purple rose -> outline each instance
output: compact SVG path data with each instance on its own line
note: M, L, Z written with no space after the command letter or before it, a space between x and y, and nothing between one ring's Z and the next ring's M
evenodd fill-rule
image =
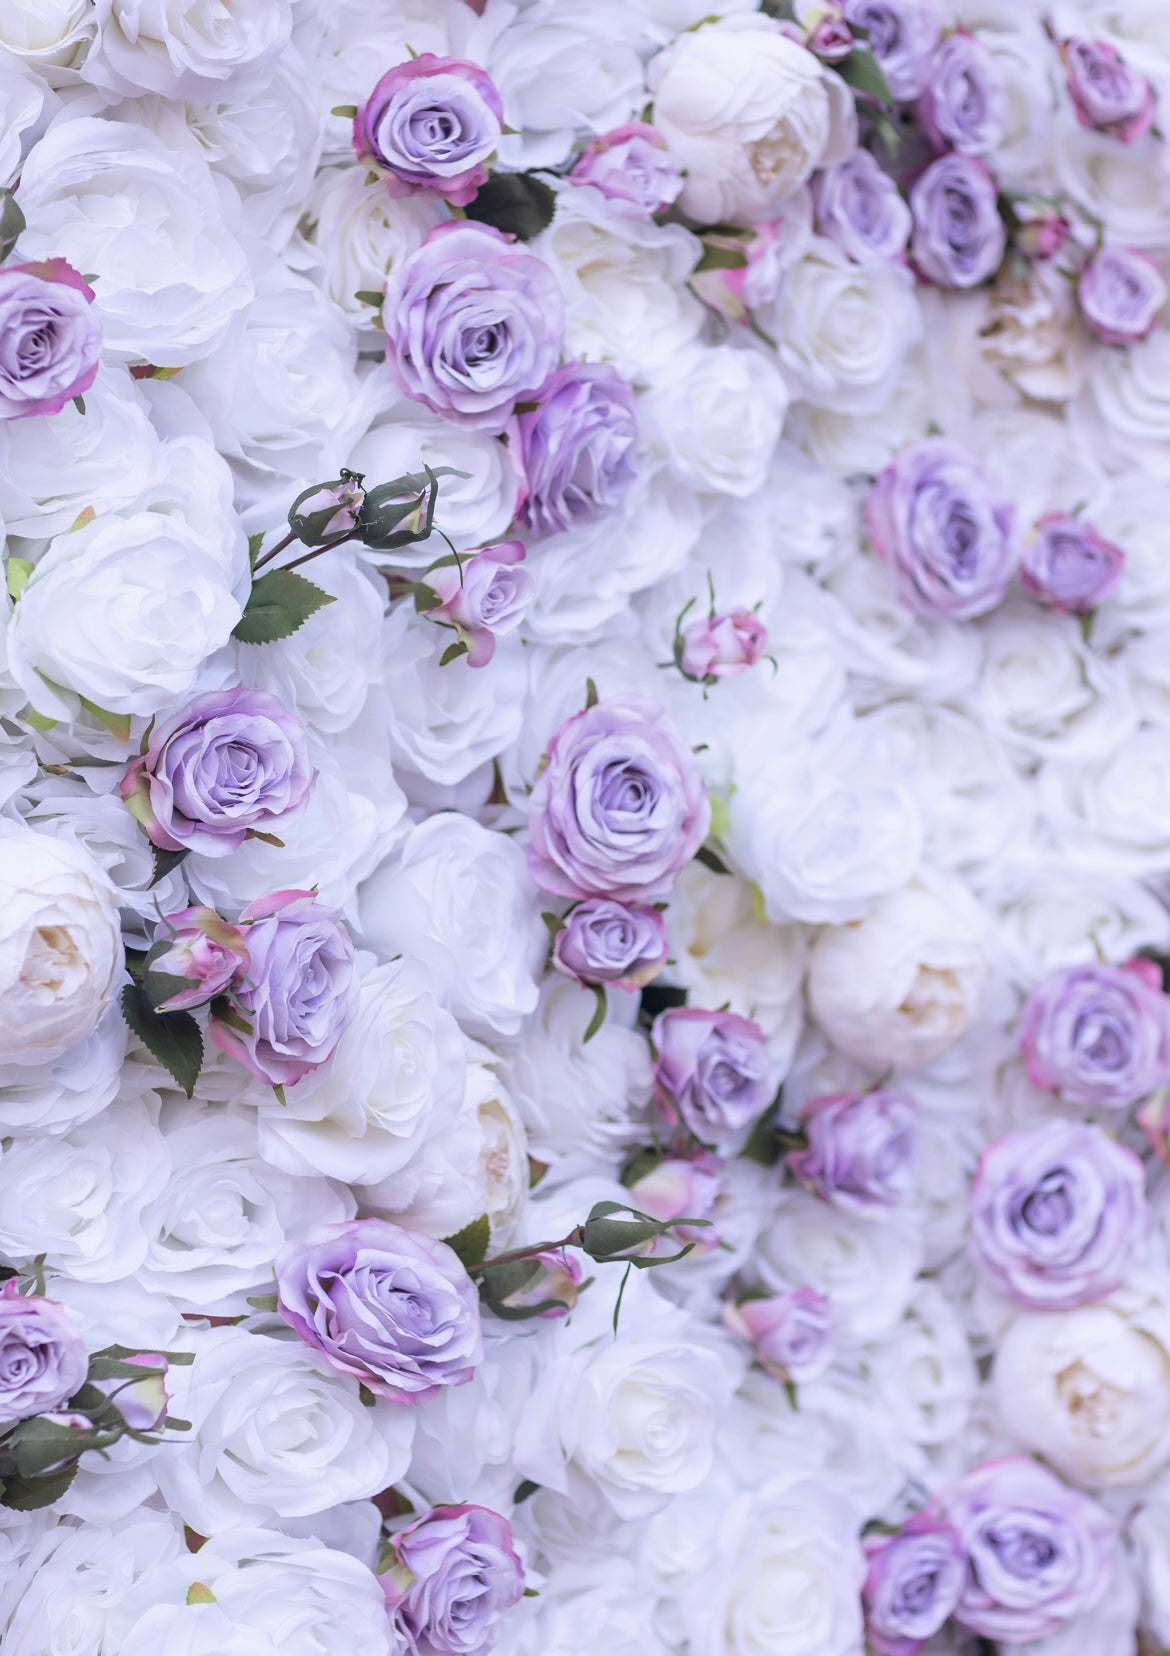
M58 1303L42 1297L22 1296L11 1278L0 1289L0 1427L56 1409L78 1391L88 1375L88 1355L82 1337L65 1310Z
M236 980L248 977L252 961L244 929L226 921L214 910L207 907L193 907L162 917L145 964L144 985L158 1012L186 1010L207 1003L227 991ZM184 988L169 980L184 980L191 986Z
M939 619L963 620L984 614L1001 602L1013 578L1016 560L1011 532L1012 509L994 499L976 457L963 447L944 438L926 438L903 449L877 479L865 506L866 521L875 549L891 570L901 599L916 614Z
M495 1648L500 1615L524 1595L524 1570L514 1549L511 1525L498 1513L477 1505L438 1506L392 1538L393 1561L380 1577L392 1618L414 1656L479 1656Z
M552 961L556 967L582 984L606 984L628 989L639 988L652 980L664 966L668 951L662 914L651 906L603 898L586 899L570 911L555 938Z
M1081 613L1092 609L1113 591L1121 576L1126 553L1081 518L1065 513L1050 513L1038 520L1035 534L1021 554L1020 577L1024 589L1060 613Z
M922 93L931 59L940 37L942 22L935 0L846 0L844 11L849 24L868 31L868 44L884 73L892 95L898 101L910 101Z
M421 584L440 601L433 606L424 598L418 605L430 619L453 626L467 651L468 666L486 666L494 657L497 637L515 630L522 621L533 596L532 582L527 572L517 567L525 558L525 547L516 540L485 547L457 562L453 558L427 571Z
M1152 88L1146 77L1127 66L1113 47L1102 41L1074 38L1065 42L1062 49L1068 86L1077 119L1083 126L1113 135L1127 145L1149 133L1155 117L1155 102Z
M752 1343L757 1361L764 1370L787 1384L804 1384L818 1377L828 1366L832 1358L835 1318L830 1300L810 1287L801 1287L788 1292L746 1299L737 1304L727 1300L723 1306L723 1322L730 1332Z
M870 1535L862 1541L869 1566L862 1592L866 1623L866 1643L873 1656L914 1656L922 1644L940 1629L957 1607L967 1575L967 1560L959 1534L950 1524L925 1511L909 1519L895 1535Z
M483 223L453 221L437 226L391 280L383 310L389 366L403 393L457 423L490 433L502 432L516 402L533 397L547 381L559 357L564 323L563 299L555 275L541 259Z
M970 1238L976 1261L998 1289L1019 1303L1038 1309L1067 1308L1103 1298L1121 1283L1128 1265L1145 1236L1147 1221L1143 1166L1137 1157L1094 1125L1054 1119L991 1144L984 1152L972 1188Z
M359 160L383 176L392 197L428 190L457 206L468 205L488 176L487 163L499 144L503 127L503 107L498 91L487 74L476 64L426 53L396 66L381 77L353 120L353 146Z
M685 677L708 685L737 675L759 662L767 645L767 629L754 613L743 608L695 621L682 632L677 664Z
M962 31L950 35L934 53L919 105L919 115L925 131L938 148L972 156L986 155L1001 142L1005 125L1006 99L1001 76L991 53L978 39Z
M1155 966L1147 978L1143 961L1119 967L1096 963L1062 969L1045 980L1028 998L1024 1008L1022 1043L1029 1077L1037 1088L1056 1094L1072 1105L1123 1110L1142 1099L1170 1077L1170 1024L1167 1000L1154 980Z
M680 1121L701 1143L712 1145L736 1136L760 1116L773 1101L776 1080L763 1033L755 1022L733 1013L673 1007L657 1016L651 1031L656 1054L653 1073L655 1099L664 1118L672 1124Z
M92 308L95 294L82 278L63 258L12 266L0 272L0 420L58 413L70 399L80 396L93 384L99 366L102 338L100 320Z
M906 246L912 226L910 211L894 183L868 151L858 148L845 160L820 172L813 181L813 194L819 232L834 242L854 261L862 263L899 258Z
M253 837L276 834L303 814L314 779L303 722L268 691L243 687L211 692L197 698L182 711L156 724L145 752L128 767L121 783L121 793L154 845L169 851L193 851L212 858L227 856Z
M940 1505L958 1532L970 1565L955 1617L960 1625L986 1638L1016 1643L1042 1638L1091 1611L1110 1590L1118 1533L1113 1518L1091 1498L1069 1487L1034 1460L1021 1456L992 1461L963 1476L942 1493Z
M892 1088L878 1088L868 1092L826 1095L812 1099L801 1112L801 1126L807 1138L807 1148L789 1152L784 1161L791 1172L818 1196L843 1209L862 1215L878 1214L900 1203L910 1188L916 1144L917 1106L909 1096Z
M692 858L706 836L711 818L704 783L693 755L663 710L650 699L632 695L601 702L565 720L549 743L548 762L537 779L529 799L529 870L538 887L569 899L602 896L649 900L667 895L678 870Z
M672 205L684 185L682 172L670 156L665 140L655 127L643 122L630 122L593 139L587 146L569 174L573 184L595 186L609 199L628 202L650 214Z
M990 278L998 268L1006 247L1006 232L998 211L996 183L987 168L972 156L945 155L928 166L910 190L910 204L914 221L912 256L920 275L943 286L966 289Z
M572 362L558 368L534 398L538 406L518 416L518 459L524 476L522 518L530 528L541 535L572 528L620 505L636 475L633 457L637 436L634 392L624 378L609 365Z
M415 1404L436 1396L443 1387L469 1382L483 1357L478 1292L456 1254L444 1243L375 1217L326 1227L312 1240L289 1243L278 1253L275 1264L279 1312L301 1338L323 1354L334 1368L355 1378L377 1395L398 1403Z
M254 901L240 913L250 957L249 973L233 982L232 997L236 1009L231 1018L214 1014L209 1024L209 1036L220 1049L234 1057L260 1079L275 1086L294 1083L331 1057L348 1019L355 996L353 945L331 909L318 902L314 892L287 889Z
M1167 287L1157 266L1147 255L1130 248L1105 246L1089 260L1082 273L1077 288L1077 296L1082 316L1089 327L1105 344L1127 346L1140 342L1151 332L1167 297Z

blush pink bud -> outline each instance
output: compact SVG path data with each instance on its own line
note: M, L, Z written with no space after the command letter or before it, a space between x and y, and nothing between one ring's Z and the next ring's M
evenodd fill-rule
M1052 258L1067 244L1072 231L1071 221L1055 208L1044 204L1033 205L1017 202L1014 207L1018 224L1015 237L1016 244L1024 254L1042 263Z
M246 974L251 959L243 930L221 918L215 910L197 906L165 917L147 959L143 982L157 1011L179 1011L202 1005L224 992L237 977ZM176 988L166 983L164 979L188 979L191 988Z
M850 55L857 43L845 21L839 17L827 17L817 24L809 36L806 44L808 49L823 61L830 63L840 62Z
M693 623L682 632L678 664L684 676L702 683L709 683L735 676L757 663L766 649L768 638L767 629L754 613L744 609L735 610Z
M168 1398L165 1381L168 1370L167 1359L159 1353L143 1352L122 1359L127 1365L144 1369L143 1377L138 1380L112 1379L93 1383L109 1397L131 1430L149 1431L158 1427L166 1417Z
M715 233L703 237L704 245L714 252L743 256L744 262L730 267L718 265L692 273L689 283L702 300L731 320L746 324L752 311L768 304L778 293L782 268L783 224L778 218L757 223L750 233L733 236Z
M786 1383L797 1384L813 1380L823 1372L831 1360L835 1321L831 1301L808 1286L784 1293L723 1304L723 1322L730 1332L752 1343L757 1361L767 1372Z
M468 666L486 666L494 656L497 638L512 631L521 624L534 592L527 572L516 567L525 559L525 548L519 541L508 541L484 548L459 562L445 560L428 571L423 579L419 607L430 619L453 627L467 652ZM431 605L428 593L440 601Z
M709 1152L701 1152L690 1158L666 1157L638 1178L629 1188L633 1207L666 1223L684 1217L709 1220L714 1218L718 1198L722 1190L723 1158ZM694 1243L696 1254L709 1252L718 1245L718 1233L715 1227L699 1229L680 1225L673 1229L669 1238L656 1237L642 1251L650 1257L688 1243Z
M537 1268L521 1287L507 1294L499 1303L512 1310L544 1305L538 1316L543 1319L563 1318L576 1306L583 1277L583 1268L580 1260L563 1249L551 1249L534 1256L532 1262Z

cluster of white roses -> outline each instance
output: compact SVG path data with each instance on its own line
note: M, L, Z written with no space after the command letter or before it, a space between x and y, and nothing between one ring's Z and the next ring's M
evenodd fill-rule
M1135 1656L1170 1646L1170 914L1170 7L1161 0L0 0L0 525L6 540L0 675L0 1649L15 1656L871 1656Z

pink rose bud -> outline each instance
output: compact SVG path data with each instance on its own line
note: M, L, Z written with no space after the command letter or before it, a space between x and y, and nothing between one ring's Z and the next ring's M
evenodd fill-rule
M355 528L365 501L365 493L357 477L350 476L308 490L297 498L289 512L289 524L297 538L307 545L320 544L338 535L347 534Z
M687 678L706 684L738 675L758 662L767 646L768 636L766 626L750 611L738 608L727 613L694 622L682 632L678 660L680 669Z
M824 62L837 63L850 55L858 43L842 13L842 7L834 0L817 0L816 4L798 7L798 20L809 30L804 46Z
M246 975L250 965L250 952L242 929L222 919L212 908L192 907L163 918L146 962L143 985L157 1011L179 1011L205 1004L224 992L236 978ZM190 983L190 988L178 987L181 980Z
M484 548L458 563L445 560L428 570L421 584L418 608L432 620L452 626L466 649L469 667L487 666L495 654L496 638L518 628L534 595L531 580L526 571L514 567L525 558L525 548L519 541L508 541ZM438 599L438 604L430 604L430 595Z
M684 1217L708 1220L714 1219L717 1201L723 1189L724 1160L717 1155L704 1151L688 1158L667 1156L629 1185L632 1207L664 1222ZM694 1244L696 1253L708 1253L718 1246L719 1239L716 1227L702 1228L680 1225L673 1228L669 1237L656 1237L639 1252L651 1257L689 1243Z
M142 1352L122 1359L126 1364L144 1370L141 1380L114 1378L94 1382L95 1386L107 1395L130 1428L137 1431L150 1431L161 1425L167 1413L168 1397L165 1381L168 1370L167 1358L158 1353Z
M703 237L705 247L717 254L742 255L744 261L729 267L719 264L693 272L689 284L704 302L731 320L746 324L752 311L770 303L778 294L782 270L781 255L784 227L780 219L759 222L748 232L733 236L714 233Z
M652 126L642 122L630 122L591 140L569 175L573 184L594 186L610 199L628 202L649 213L661 211L672 204L682 190L683 174L670 156L663 136Z
M1015 200L1013 206L1017 222L1015 241L1020 251L1032 259L1043 262L1053 258L1068 242L1072 229L1070 220L1049 203L1040 201Z
M583 1268L580 1260L563 1249L549 1249L532 1257L523 1263L536 1267L522 1285L492 1302L492 1309L498 1311L500 1306L516 1310L538 1306L545 1307L538 1314L541 1319L554 1319L566 1316L576 1306L583 1277Z
M1125 144L1131 144L1149 132L1155 118L1155 102L1151 85L1145 77L1125 64L1115 49L1102 41L1074 38L1064 43L1063 52L1068 87L1077 119L1083 126L1112 135Z
M1122 574L1125 552L1096 531L1090 524L1070 514L1050 513L1039 519L1034 536L1022 552L1020 567L1021 583L1026 590L1060 613L1080 613L1091 610L1114 590Z
M788 1292L744 1300L738 1304L728 1301L723 1305L723 1321L728 1330L753 1344L757 1361L768 1373L789 1384L801 1384L817 1378L831 1362L835 1320L831 1302L809 1286Z
M1077 295L1082 316L1089 327L1105 344L1127 346L1141 342L1153 329L1167 298L1167 287L1157 266L1149 256L1132 248L1105 245L1087 264L1080 278Z

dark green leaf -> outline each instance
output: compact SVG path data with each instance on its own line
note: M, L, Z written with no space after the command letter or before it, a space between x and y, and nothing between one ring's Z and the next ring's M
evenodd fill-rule
M834 66L838 75L859 94L885 107L892 107L893 99L885 74L872 52L855 48L848 56Z
M30 1478L18 1477L5 1478L0 1504L18 1511L31 1511L43 1508L57 1500L67 1492L77 1473L77 1465L73 1464L51 1475Z
M597 705L599 700L598 690L594 681L591 677L586 679L586 692L585 709L588 710Z
M424 582L420 582L415 585L413 591L415 612L421 613L438 608L442 601L434 590Z
M147 970L142 977L142 988L155 1012L168 1001L190 990L195 986L190 979L171 974Z
M704 241L704 252L694 268L694 274L717 269L738 269L745 268L748 262L746 251L741 247L726 247Z
M96 1434L73 1426L65 1426L44 1416L23 1420L15 1427L6 1444L20 1475L26 1477L38 1477L63 1462L74 1458L82 1452Z
M276 1312L278 1307L278 1295L273 1292L265 1295L246 1296L246 1302L258 1311L272 1313Z
M337 117L352 120L357 114L357 106L350 104L342 104L332 108L330 113Z
M359 1383L359 1397L362 1404L367 1407L372 1408L376 1406L377 1399L374 1393L363 1383Z
M163 1065L190 1099L193 1094L203 1060L202 1036L194 1018L187 1012L157 1013L144 991L138 984L128 984L122 990L121 1007L126 1022L156 1060Z
M260 645L277 641L295 633L311 615L336 599L291 569L275 569L261 576L254 584L242 617L231 635L242 643Z
M385 298L384 292L377 290L357 290L354 295L358 302L372 307L376 310L381 309Z
M613 1332L616 1339L618 1331L620 1312L625 1289L629 1279L631 1265L627 1264L626 1270L623 1274L615 1303L613 1315Z
M481 1215L454 1235L443 1239L459 1258L465 1267L469 1269L480 1264L486 1256L490 1240L490 1222L487 1215Z
M440 658L439 665L444 666L468 653L467 645L461 641L455 641L447 647Z
M605 1021L607 1010L607 997L604 985L594 984L589 986L595 998L595 1009L583 1037L583 1044L587 1044L602 1027Z
M550 911L542 911L541 918L549 934L550 940L554 941L565 924L564 918Z
M23 212L11 191L6 189L0 192L0 260L7 259L24 229L26 222Z
M497 173L488 179L465 210L466 217L526 241L531 240L551 222L555 212L556 195L549 185L531 173Z
M265 539L265 533L261 531L248 536L247 543L250 569L254 569Z
M728 875L731 871L715 851L704 845L699 847L695 854L695 860L713 872L722 875Z
M513 1496L514 1504L519 1505L542 1487L531 1479L525 1479L517 1487Z

